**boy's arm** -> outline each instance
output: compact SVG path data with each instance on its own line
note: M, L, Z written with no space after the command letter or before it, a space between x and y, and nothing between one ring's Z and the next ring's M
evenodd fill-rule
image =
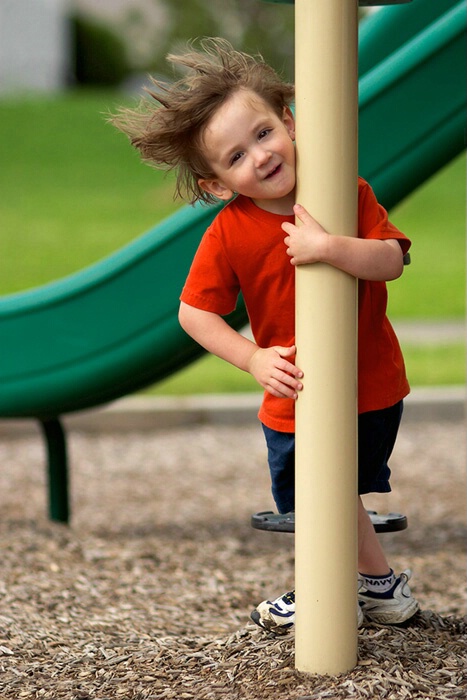
M295 213L302 223L299 227L286 221L282 226L283 230L288 234L284 240L291 263L295 265L322 262L329 264L350 274L360 279L375 281L387 281L395 279L401 275L403 270L403 252L399 242L395 239L379 240L375 239L365 239L348 236L330 235L323 228L302 206L297 204L294 208Z
M263 388L276 397L297 399L297 392L302 389L301 379L303 374L297 367L285 358L295 355L295 346L288 347L276 346L269 348L259 348L256 344L233 329L228 324L220 315L196 308L181 301L179 313L179 320L182 327L192 338L208 351L227 361L242 370L249 372Z

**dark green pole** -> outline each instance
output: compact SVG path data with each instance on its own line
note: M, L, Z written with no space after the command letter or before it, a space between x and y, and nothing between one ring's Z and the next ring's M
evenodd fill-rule
M66 439L64 431L59 418L52 418L39 421L46 441L48 465L48 477L49 511L50 518L54 521L68 523L70 514L69 503L68 474L68 464L66 443Z

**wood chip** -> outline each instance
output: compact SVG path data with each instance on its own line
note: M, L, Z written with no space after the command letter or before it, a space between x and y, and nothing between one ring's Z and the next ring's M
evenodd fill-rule
M409 531L381 536L391 562L398 571L408 566L414 570L413 588L423 610L404 628L364 625L358 636L358 664L351 672L330 678L296 672L294 634L277 638L264 633L248 620L255 603L293 587L294 567L293 536L251 530L251 513L272 508L263 437L258 426L202 426L151 434L70 435L74 521L68 528L46 519L44 457L41 442L32 436L5 438L0 446L2 509L0 524L0 700L268 700L327 700L379 698L390 700L454 700L466 697L465 652L466 635L464 579L465 489L463 424L430 424L403 426L392 462L394 493L376 498L375 510L400 510L409 516Z

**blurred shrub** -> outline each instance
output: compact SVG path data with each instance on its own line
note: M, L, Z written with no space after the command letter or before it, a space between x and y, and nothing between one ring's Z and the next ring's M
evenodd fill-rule
M112 86L120 84L128 74L129 70L124 43L109 27L79 16L71 17L71 28L74 51L73 52L73 61L74 77L79 84Z

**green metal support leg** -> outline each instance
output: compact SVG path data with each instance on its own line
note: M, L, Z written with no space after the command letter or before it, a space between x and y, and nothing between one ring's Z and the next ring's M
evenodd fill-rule
M54 521L68 523L70 514L69 503L68 480L68 464L65 432L58 417L39 421L46 441L48 465L48 477L49 511L50 518Z

